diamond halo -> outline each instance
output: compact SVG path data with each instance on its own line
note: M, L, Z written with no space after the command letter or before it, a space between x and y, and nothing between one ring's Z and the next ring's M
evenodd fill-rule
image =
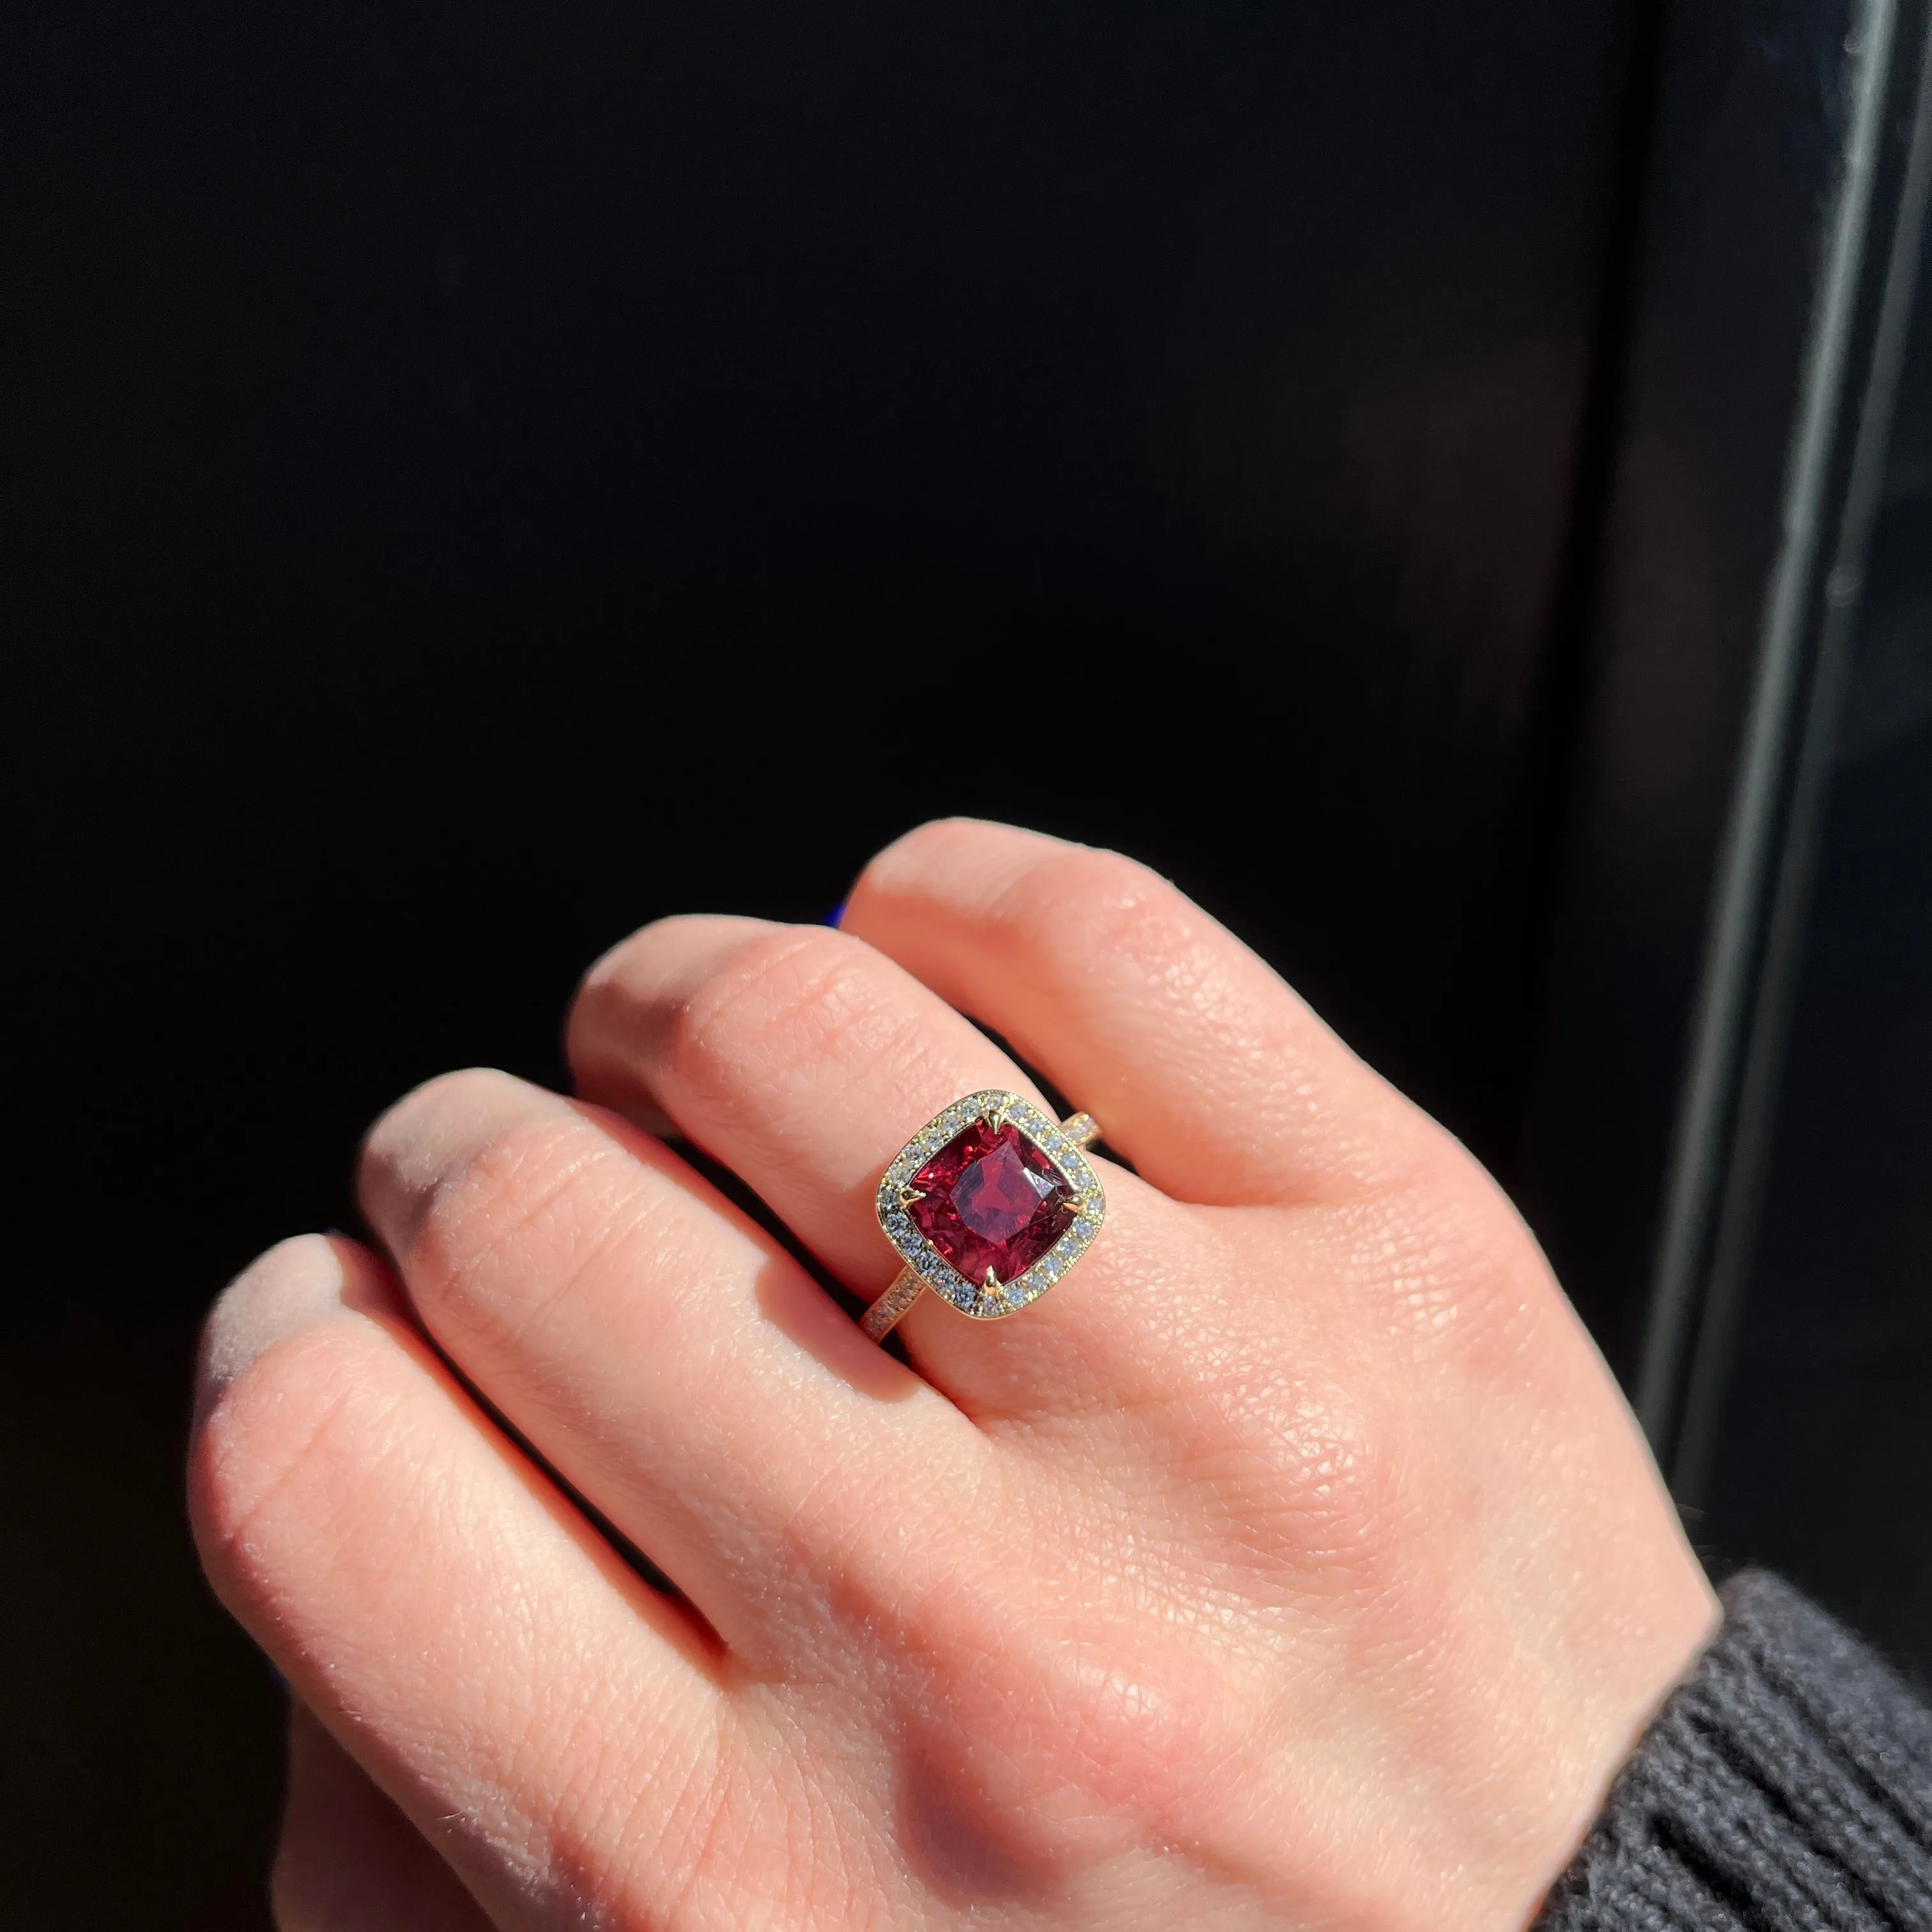
M1105 1217L1106 1198L1099 1179L1081 1149L1055 1122L1022 1096L1000 1090L985 1090L954 1102L912 1137L888 1166L878 1190L876 1204L880 1225L898 1256L926 1285L961 1312L976 1319L998 1319L1030 1304L1056 1284L1089 1246ZM977 1121L994 1130L1011 1126L1042 1156L1065 1187L1072 1218L1053 1244L1011 1281L970 1281L935 1247L909 1211L914 1178L948 1144Z

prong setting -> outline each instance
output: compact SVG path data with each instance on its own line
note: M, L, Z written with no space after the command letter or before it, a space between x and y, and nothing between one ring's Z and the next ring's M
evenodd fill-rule
M938 1294L961 1312L978 1319L998 1318L1025 1306L1056 1284L1089 1246L1105 1216L1105 1195L1099 1179L1077 1142L1060 1131L1060 1126L1021 1096L988 1089L955 1102L914 1136L890 1164L877 1190L877 1210L881 1226L898 1256ZM1060 1177L1072 1217L1052 1247L1011 1281L1001 1281L988 1270L987 1279L975 1282L962 1276L927 1240L908 1209L922 1196L914 1180L946 1144L977 1120L995 1132L1010 1124L1031 1143Z

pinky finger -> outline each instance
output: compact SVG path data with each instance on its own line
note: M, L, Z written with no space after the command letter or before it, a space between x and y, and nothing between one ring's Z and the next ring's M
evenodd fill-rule
M395 1282L375 1257L350 1244L307 1238L272 1250L230 1288L210 1318L190 1468L190 1510L204 1563L218 1592L314 1712L499 1918L520 1923L582 1904L581 1887L648 1920L658 1888L679 1886L722 1782L720 1702L706 1638L678 1607L650 1591L456 1386L408 1323Z
M452 1870L303 1704L296 1702L290 1714L288 1795L270 1889L278 1932L492 1932L489 1919Z

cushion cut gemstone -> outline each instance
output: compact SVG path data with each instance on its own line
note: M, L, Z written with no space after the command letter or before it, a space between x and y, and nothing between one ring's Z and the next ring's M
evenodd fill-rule
M1010 1122L994 1130L982 1120L974 1121L942 1148L914 1178L910 1186L922 1197L910 1202L908 1212L921 1232L943 1257L975 1286L982 1283L989 1268L1002 1284L1014 1280L1054 1246L1074 1220L1074 1198L1049 1159Z

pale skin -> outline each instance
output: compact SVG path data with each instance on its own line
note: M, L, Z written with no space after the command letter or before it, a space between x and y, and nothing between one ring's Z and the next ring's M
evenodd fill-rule
M568 1023L574 1100L488 1071L451 1074L404 1098L370 1132L359 1188L380 1250L308 1236L268 1252L226 1291L208 1324L190 1480L195 1532L214 1586L293 1687L290 1801L273 1887L284 1932L870 1932L870 1928L1352 1928L1384 1932L1516 1932L1570 1857L1643 1726L1713 1630L1716 1605L1616 1387L1510 1205L1457 1143L1354 1058L1268 968L1167 884L1126 860L999 826L948 822L913 832L871 864L839 932L697 916L648 926L592 969ZM872 1208L879 1174L913 1131L962 1094L1029 1084L962 1012L992 1026L1104 1128L1137 1174L1100 1160L1109 1209L1100 1239L1063 1284L1010 1319L973 1322L928 1295L902 1326L911 1368L876 1348L804 1269L686 1163L679 1136L741 1175L832 1274L870 1298L896 1272ZM674 1581L675 1598L641 1580L577 1498Z

